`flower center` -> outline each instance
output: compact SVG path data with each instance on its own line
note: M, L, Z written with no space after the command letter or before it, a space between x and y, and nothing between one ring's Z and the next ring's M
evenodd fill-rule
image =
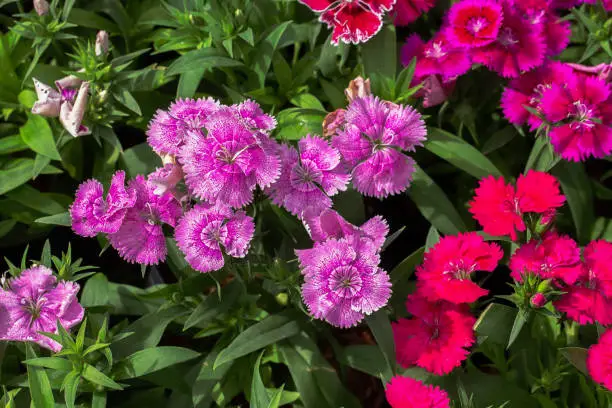
M43 307L47 300L43 295L37 299L29 298L22 298L21 301L22 308L31 316L31 325L40 315Z
M474 272L475 267L474 264L468 265L462 260L456 261L449 261L443 273L445 275L450 279L454 279L463 280L470 279L470 275Z
M99 197L94 200L93 205L93 215L98 218L102 217L106 212L107 210L107 204L103 197Z
M305 192L312 191L318 188L316 185L322 183L322 174L314 162L305 160L295 165L291 172L290 179L292 186L297 189Z
M467 23L467 30L474 34L475 35L477 34L485 28L488 24L488 22L486 18L482 17L472 17Z
M221 220L213 221L206 225L202 230L200 234L200 238L203 243L208 247L214 249L218 248L227 235L227 231L224 227L222 219Z
M329 285L329 289L336 293L339 296L343 298L348 298L352 297L361 290L362 284L362 280L357 269L352 266L342 266L335 269L330 276Z
M442 42L434 42L432 45L425 50L425 56L429 58L432 58L437 59L442 58L447 55L447 54L443 48Z
M63 100L72 102L77 94L77 90L72 88L63 88L65 89L61 89L61 99Z
M514 32L511 28L507 27L504 27L500 32L499 38L499 42L504 46L507 47L512 46L518 43L518 41Z
M574 110L573 114L569 114L576 120L570 125L573 129L590 129L594 127L596 123L593 121L594 111L585 104L580 101L576 101L573 105L574 105Z

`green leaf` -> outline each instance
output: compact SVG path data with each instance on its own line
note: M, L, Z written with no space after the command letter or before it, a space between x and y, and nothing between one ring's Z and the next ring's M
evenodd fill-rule
M383 381L385 381L393 376L393 374L390 370L385 357L379 347L372 345L352 345L345 348L339 358L341 362L355 369L381 379Z
M67 408L74 408L75 404L76 396L78 391L78 387L81 377L80 372L76 371L72 371L65 377L62 383L62 387L64 390L64 400Z
M21 151L28 149L28 145L23 141L20 135L14 135L10 136L0 138L0 155L5 155Z
M212 48L205 48L188 52L176 59L168 68L166 75L169 76L186 73L195 70L206 70L216 68L243 67L244 65L240 62L227 57L225 53L219 50Z
M431 226L428 232L426 239L425 249L428 250L430 249L438 243L440 239L440 235L437 229L433 226Z
M503 175L498 168L485 156L473 146L461 139L439 128L428 128L428 138L425 144L425 148L460 169L478 179L491 175L498 176Z
M206 67L200 67L181 74L178 85L177 90L177 97L184 98L192 98L195 94L200 83L206 71Z
M517 130L512 126L507 126L502 129L492 134L490 138L485 142L482 148L482 153L487 155L499 149L507 144L513 140L518 134Z
M17 202L25 207L30 208L45 214L52 215L65 211L65 206L59 203L49 194L42 193L29 185L23 185L7 193L7 197ZM71 200L72 199L66 196L67 200Z
M32 171L34 167L34 160L30 159L20 158L18 159L13 159L9 165L3 169L0 169L0 196L27 182L32 178Z
M186 348L178 347L165 346L163 347L154 347L138 351L117 363L115 379L120 380L134 378L143 376L183 362L191 360L201 355L197 352Z
M526 172L531 169L546 172L550 171L560 160L560 156L555 156L553 148L548 139L540 136L536 139L529 156L527 162L525 169Z
M365 43L361 45L361 54L366 77L370 77L374 74L381 75L386 78L390 78L395 79L397 64L397 42L395 28L392 24L385 24L378 33L377 35Z
M100 30L104 30L110 33L119 33L120 31L116 24L109 20L103 17L96 13L82 9L78 8L73 8L71 13L68 19L68 22L78 25L82 27L91 28Z
M28 365L27 370L29 388L32 402L36 408L55 408L55 403L50 382L46 372L44 368L31 365ZM26 343L25 347L26 349L26 357L29 361L37 357L31 343Z
M284 393L284 385L283 385L270 396L270 402L267 407L268 408L279 408L281 405L282 398Z
M474 329L478 334L480 336L485 336L487 340L490 340L505 347L509 342L508 340L518 312L516 308L497 303L490 303L482 313L474 325Z
M565 161L562 161L551 171L559 180L563 192L566 197L574 222L578 239L581 244L585 244L589 242L591 234L591 229L594 224L594 213L593 194L590 181L582 163L578 163Z
M587 368L586 361L588 350L584 348L576 347L567 347L565 348L560 348L559 351L570 363L580 371L589 377L589 373Z
M527 311L519 310L516 316L511 330L509 336L508 343L506 347L507 349L510 348L520 333L525 324L528 322L529 316L529 312Z
M20 129L20 135L24 143L28 145L32 150L51 159L57 160L61 160L61 157L57 149L51 128L44 117L37 115L28 114L28 120Z
M322 134L322 123L326 113L318 110L299 108L289 108L281 111L277 116L278 124L277 138L289 140L298 140L310 133L311 134Z
M301 108L308 109L318 110L326 113L325 109L321 103L314 95L307 93L303 94L299 94L291 99L291 103Z
M158 155L154 153L150 146L146 143L142 143L125 150L121 157L123 166L127 173L128 177L132 178L137 176L139 174L147 174L153 171L156 167L161 166L161 160Z
M71 218L69 212L64 212L62 213L36 219L35 222L43 224L57 225L70 227L72 223L71 222Z
M272 59L282 37L286 30L294 22L290 21L285 21L269 29L269 33L256 45L254 52L253 70L256 74L259 81L259 86L263 88L265 84L265 77L268 72L272 62Z
M107 393L103 391L102 392L98 391L95 391L92 396L92 401L91 408L105 408L107 407L106 403L107 399Z
M413 181L408 191L409 195L424 217L439 231L445 235L453 235L466 230L466 227L461 217L442 189L419 167L415 165L416 169L413 177Z
M421 247L415 251L398 264L390 273L391 282L394 288L399 286L399 282L406 282L411 277L414 272L417 265L422 261L425 250L425 247Z
M40 357L38 358L28 359L22 362L29 366L41 367L48 368L61 371L72 371L73 367L72 363L68 360L62 358L56 357Z
M384 381L389 381L394 373L396 360L395 353L395 346L391 324L387 315L384 309L382 309L366 317L366 321L376 341L378 346L381 350L388 368L385 372L388 375L384 377ZM391 374L389 377L389 371Z
M131 111L140 116L142 113L140 107L138 103L131 93L125 88L122 88L112 95L115 97L115 98L119 103L127 108Z
M214 318L221 316L228 311L239 298L239 297L243 291L242 286L239 282L232 282L224 288L221 299L215 294L210 295L196 307L186 321L184 326L184 330L197 326L201 326Z
M220 352L214 364L215 369L225 363L231 361L284 339L295 335L300 332L300 327L296 319L296 314L289 312L284 312L279 314L269 316L247 329L236 337L229 346Z
M82 372L82 376L87 380L94 384L104 386L104 387L116 390L122 390L123 388L122 386L89 364L85 364Z
M251 395L250 406L254 408L267 408L271 404L271 400L267 392L263 382L261 378L260 369L261 360L264 353L263 351L259 356L254 367L252 382L251 387Z

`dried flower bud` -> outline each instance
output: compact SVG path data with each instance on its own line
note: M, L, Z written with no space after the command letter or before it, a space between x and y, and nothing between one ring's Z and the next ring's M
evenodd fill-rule
M99 56L107 54L109 49L109 36L107 32L103 30L97 32L95 44L95 52L96 56Z
M547 298L541 293L537 293L531 297L530 302L533 307L538 308L542 308L547 302Z
M33 4L36 12L39 16L43 16L48 14L49 12L49 6L50 8L48 1L44 0L34 0Z
M328 138L334 135L340 127L344 124L344 120L345 110L343 109L338 109L328 114L325 118L322 125L323 129L323 136Z
M360 75L358 77L350 81L348 87L344 92L349 102L357 98L361 98L366 96L371 95L370 80L368 79L364 80Z

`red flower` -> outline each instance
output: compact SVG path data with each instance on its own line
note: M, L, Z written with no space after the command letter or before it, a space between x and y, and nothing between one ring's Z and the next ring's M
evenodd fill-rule
M387 399L392 408L449 408L450 401L447 393L438 387L430 385L426 385L421 382L411 378L399 376L394 376L386 387L385 392Z
M598 343L591 346L588 351L586 363L589 373L595 382L600 383L609 390L612 390L612 329L608 329L601 337Z
M441 299L454 303L468 303L476 301L480 297L486 295L488 291L480 287L470 279L472 273L478 271L486 271L490 272L495 269L503 255L501 248L495 243L486 243L482 237L473 231L467 233L444 237L433 247L425 255L423 264L417 268L416 273L418 279L417 286L424 296L433 301Z
M470 203L470 211L474 217L483 227L484 232L496 236L509 235L514 241L517 237L516 231L525 231L526 227L522 215L529 212L540 214L544 216L542 221L548 222L554 215L557 208L563 205L565 198L560 192L559 183L553 176L543 172L531 170L525 175L519 176L516 189L511 184L506 184L503 178L487 177L481 180L474 199Z
M338 44L339 39L346 43L355 43L364 42L368 40L378 32L382 25L382 15L393 7L396 0L298 0L314 11L322 13L319 19L333 29L332 36L332 44Z
M456 367L460 366L462 361L466 359L469 354L468 348L476 341L473 329L475 318L471 316L466 305L455 305L445 301L428 302L424 296L416 293L409 296L406 304L408 311L414 315L411 319L401 319L396 323L392 323L393 333L397 351L397 362L404 367L418 366L438 375L443 375L449 373Z
M612 324L612 243L602 240L590 242L584 251L584 264L582 273L575 285L563 289L566 293L554 304L559 311L566 313L569 318L581 324L589 324L595 322L605 325Z
M394 24L397 26L405 26L417 20L421 15L429 10L434 6L435 0L397 0L393 11L394 19Z
M550 233L548 233L541 242L535 239L520 247L510 259L511 276L517 281L522 282L524 273L531 273L539 276L543 279L559 279L569 285L575 283L582 273L583 269L580 257L580 249L575 241L567 236Z
M497 38L503 19L502 7L497 2L482 0L465 0L453 4L448 12L449 33L455 45L468 48L484 46L492 42Z

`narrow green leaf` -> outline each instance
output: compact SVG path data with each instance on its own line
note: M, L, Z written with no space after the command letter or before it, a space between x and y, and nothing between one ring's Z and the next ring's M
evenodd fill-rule
M183 73L180 77L177 89L177 97L184 98L192 98L195 94L202 79L206 70L206 67L201 67Z
M62 358L56 357L39 357L39 358L26 359L23 363L29 366L41 367L48 368L61 371L72 371L73 367L72 363L68 360Z
M381 350L392 375L395 373L395 364L396 360L395 353L395 346L391 324L387 315L384 309L382 309L366 317L366 321L376 340L378 346ZM384 378L385 381L389 381L392 377Z
M52 408L56 407L50 382L46 372L44 368L32 365L28 365L27 369L29 389L32 400L32 402L36 408ZM26 343L25 347L26 349L26 359L31 360L37 358L36 354L31 344Z
M57 214L50 216L38 218L35 222L43 224L57 225L70 227L72 224L70 215L67 211L63 213Z
M106 402L107 398L107 393L103 391L95 391L92 396L92 401L91 408L107 408Z
M104 386L104 387L116 390L122 390L123 387L107 376L89 364L85 364L82 372L82 376L87 380L94 384Z
M589 374L586 363L587 354L588 350L584 348L576 347L568 347L564 348L560 348L559 351L571 364L584 374L588 376Z
M491 175L498 176L502 175L501 171L485 156L473 146L458 137L438 128L428 128L428 139L425 144L425 148L460 169L478 179Z
M507 349L510 348L520 333L525 324L528 322L529 316L529 312L520 310L516 315L508 340Z
M420 167L416 166L413 181L408 191L409 195L420 211L423 215L437 230L446 235L452 235L466 230L466 227L461 217L444 192Z
M35 210L47 215L52 215L60 213L66 210L65 205L60 203L51 195L46 193L42 193L29 185L23 185L7 193L8 198L19 203L25 207ZM66 199L71 200L67 195Z
M283 385L270 396L270 402L267 407L268 408L279 408L281 405L282 398L284 393L284 385Z
M215 294L209 296L196 307L186 321L184 326L184 330L197 326L201 326L214 318L221 316L229 310L239 298L240 294L243 292L242 285L238 282L234 282L225 287L221 299Z
M41 264L49 268L53 267L52 266L51 256L51 247L50 242L47 238L43 247L40 260Z
M51 128L44 117L37 115L28 114L28 120L20 129L20 135L24 143L28 145L33 151L55 160L61 160Z
M265 82L265 78L268 72L272 62L272 59L282 37L286 30L294 22L290 21L284 21L270 29L268 34L257 44L254 53L255 58L253 64L253 69L258 78L260 87L264 88Z
M224 52L211 48L204 48L198 50L190 51L176 59L168 68L166 75L169 76L180 74L195 70L206 70L216 68L244 67L242 62L229 58Z
M76 350L80 352L81 351L83 350L83 347L85 339L85 333L87 325L87 317L85 317L81 324L78 332L76 338Z
M428 232L426 239L425 249L428 250L432 248L433 246L437 244L440 239L440 235L437 229L433 226L431 226Z
M11 135L13 136L8 136L0 138L0 155L5 155L10 154L28 149L28 145L23 141L20 135Z
M407 257L394 268L390 273L390 277L394 288L398 286L400 282L406 282L412 275L417 265L422 262L424 251L425 253L425 247L421 247L415 251Z
M378 346L370 345L352 345L346 347L340 357L341 362L355 369L381 379L382 381L386 381L394 375L386 361L386 359L381 350Z
M308 93L307 93L297 95L291 99L291 103L292 103L298 107L306 109L311 109L320 111L325 112L325 109L319 100L313 95Z
M119 362L114 370L116 373L115 378L118 380L140 377L195 358L201 355L197 352L186 348L178 347L165 346L163 347L154 347L138 351Z
M264 353L263 351L259 356L254 367L252 382L251 387L251 398L250 403L252 408L268 408L271 402L263 382L261 378L260 369L261 360Z
M113 94L115 98L119 103L127 108L131 111L138 115L142 115L140 107L138 103L131 93L127 89L123 88L117 92Z
M78 386L81 378L80 372L76 371L72 371L65 377L62 383L62 387L64 390L64 400L67 408L75 408L75 402L78 390Z
M32 177L34 166L34 160L23 158L13 159L9 165L2 169L0 169L0 195L2 195L29 181Z
M497 303L490 303L482 313L474 325L474 330L481 336L485 336L487 340L490 340L498 344L505 346L507 345L511 330L515 321L518 309Z
M374 73L383 77L395 79L396 75L397 61L397 42L395 28L392 24L386 24L381 29L376 36L365 43L361 45L361 54L366 76L371 77Z
M296 319L296 314L288 312L269 316L260 322L250 327L236 337L229 346L220 352L214 364L215 369L225 363L243 356L286 338L296 335L300 332L300 327Z

